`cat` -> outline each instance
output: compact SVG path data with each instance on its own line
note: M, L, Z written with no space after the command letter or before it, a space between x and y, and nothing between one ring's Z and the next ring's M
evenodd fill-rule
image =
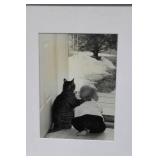
M64 78L63 89L60 95L57 96L54 102L51 107L51 123L48 133L58 131L62 129L67 129L71 128L71 122L74 116L74 108L84 102L82 101L84 100L78 99L76 97L74 92L76 85L75 87L74 79L70 81L68 81L65 79Z

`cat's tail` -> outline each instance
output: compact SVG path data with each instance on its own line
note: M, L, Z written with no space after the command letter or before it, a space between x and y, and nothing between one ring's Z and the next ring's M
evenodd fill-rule
M57 127L55 127L53 122L50 126L50 127L47 133L51 133L54 132L59 131L63 128Z
M47 133L49 133L53 132L53 125L54 127L53 123L51 123L49 129Z
M51 133L52 131L52 129L49 129L47 133Z
M50 128L48 131L48 133L56 132L62 130L61 128Z

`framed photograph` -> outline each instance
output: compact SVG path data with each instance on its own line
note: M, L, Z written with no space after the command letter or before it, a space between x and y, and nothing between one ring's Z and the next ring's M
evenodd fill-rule
M131 83L131 78L132 72L131 68L132 34L132 5L27 5L27 76L27 155L44 155L48 156L57 155L132 155L132 132Z

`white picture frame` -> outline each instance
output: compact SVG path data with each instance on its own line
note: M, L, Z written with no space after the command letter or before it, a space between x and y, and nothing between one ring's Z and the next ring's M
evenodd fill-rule
M131 100L132 102L131 94L132 90L131 86L132 72L132 58L131 54L132 50L132 6L130 5L65 5L27 5L27 33L27 51L26 55L27 61L27 104L26 108L27 116L27 136L26 140L27 144L27 155L47 156L60 155L132 155L132 113ZM67 139L56 139L40 138L39 94L39 33L118 33L117 73L116 90L116 101L115 124L115 130L114 141L83 140Z

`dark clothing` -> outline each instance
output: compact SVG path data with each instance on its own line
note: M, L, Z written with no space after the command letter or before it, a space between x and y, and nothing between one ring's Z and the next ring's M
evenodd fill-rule
M81 116L80 117L76 117L72 119L72 124L76 130L77 129L80 132L84 130L89 130L90 133L100 133L104 131L106 127L102 117L94 115L87 115L89 114Z

